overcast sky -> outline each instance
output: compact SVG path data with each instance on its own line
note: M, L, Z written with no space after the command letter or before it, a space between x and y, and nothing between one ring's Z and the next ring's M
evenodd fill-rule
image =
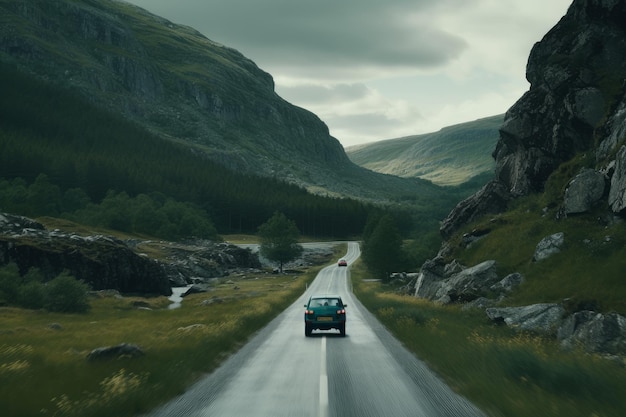
M345 146L436 131L443 127L503 113L530 87L524 76L529 51L564 15L573 0L127 0L173 22L193 27L210 39L236 49L274 77L277 94L291 103L315 113L329 126L330 133Z

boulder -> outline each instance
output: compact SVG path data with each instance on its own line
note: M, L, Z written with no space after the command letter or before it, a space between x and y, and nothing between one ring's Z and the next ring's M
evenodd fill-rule
M597 202L601 200L604 195L605 189L605 177L600 173L592 169L584 169L571 180L566 189L564 199L563 210L566 215L570 214L583 213L589 211Z
M533 261L540 261L545 259L555 254L560 252L560 249L564 243L564 233L560 232L549 236L541 240L538 244L536 248L535 252L533 256Z
M496 267L496 261L489 260L470 268L465 269L442 282L440 287L435 296L436 301L446 304L452 302L466 302L471 301L487 293L492 285L501 279L497 276Z
M423 265L417 277L415 287L415 297L429 299L433 299L441 284L441 281L445 279L446 275L445 271L446 267L446 264L443 257L438 256L426 261Z
M504 278L490 287L491 291L498 292L510 293L516 288L524 282L523 276L519 273L513 273L508 275Z
M581 348L586 351L592 353L598 353L616 355L626 355L626 317L620 315L616 313L603 314L592 311L580 311L566 318L558 330L557 336L562 348L566 349Z
M496 261L490 260L469 268L465 268L455 262L445 265L441 264L441 260L436 260L427 261L423 266L417 279L415 297L424 298L446 304L454 302L468 302L485 295L490 292L490 287L500 280L496 272Z
M112 346L100 347L92 350L87 356L87 360L91 361L102 360L108 360L126 358L133 358L145 355L143 351L139 346L133 344L123 343L118 345Z
M562 322L565 310L560 304L534 304L534 305L515 307L487 308L486 313L490 320L500 323L503 323L510 327L520 330L531 331L546 334L552 334L557 331Z

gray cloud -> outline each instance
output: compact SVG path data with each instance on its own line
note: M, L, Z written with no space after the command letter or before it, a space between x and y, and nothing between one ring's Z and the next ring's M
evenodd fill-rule
M212 40L238 50L275 78L277 93L292 103L316 113L329 127L332 134L345 145L435 131L446 126L505 112L527 89L524 70L530 48L563 16L572 0L364 0L126 0L175 23L190 26Z
M169 0L130 0L135 4L168 17L176 23L184 23L195 28L211 39L237 49L260 64L271 63L271 67L356 67L360 66L379 67L430 67L443 65L459 56L467 46L464 40L458 36L432 26L428 18L430 14L444 7L459 7L461 0L390 0L331 0L180 0L176 2Z
M322 86L314 84L302 84L291 87L281 87L281 94L287 97L298 97L301 101L310 105L316 105L333 102L337 103L342 102L351 102L360 100L366 98L370 92L368 88L363 84L339 84L331 86Z

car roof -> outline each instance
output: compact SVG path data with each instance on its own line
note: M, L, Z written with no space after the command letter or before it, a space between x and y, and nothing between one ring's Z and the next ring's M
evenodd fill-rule
M339 295L335 294L329 294L325 295L313 295L309 298L311 299L330 298L336 298L340 299L343 298Z

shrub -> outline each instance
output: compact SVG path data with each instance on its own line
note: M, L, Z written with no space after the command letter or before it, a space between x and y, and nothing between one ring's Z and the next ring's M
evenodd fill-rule
M67 273L64 272L47 284L47 299L45 307L50 311L66 313L81 313L89 310L88 295L87 293L89 289L88 285L76 279Z
M45 306L47 297L46 294L46 287L41 282L35 281L31 281L19 287L16 302L21 307L29 309L40 309Z
M17 265L13 262L8 265L0 268L0 305L8 305L14 303L19 293L19 271Z

